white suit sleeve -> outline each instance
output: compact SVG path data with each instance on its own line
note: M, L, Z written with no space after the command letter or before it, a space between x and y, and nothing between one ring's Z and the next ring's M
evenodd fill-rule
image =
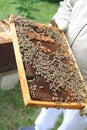
M74 5L75 4L77 0L65 0L61 2L60 1L60 5L56 14L54 15L53 20L55 20L56 23L60 30L65 31L66 31L67 28L69 23L70 23L72 10Z

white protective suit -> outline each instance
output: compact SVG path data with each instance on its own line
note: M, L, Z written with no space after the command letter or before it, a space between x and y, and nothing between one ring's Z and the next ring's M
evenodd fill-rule
M60 3L60 7L57 12L54 16L53 18L60 29L65 31L66 29L66 36L67 38L73 53L75 57L81 72L86 83L87 85L87 0L65 0L61 2ZM87 116L82 116L82 118L79 114L79 110L68 110L52 108L45 109L47 108L42 108L42 110L40 114L37 118L35 122L35 130L51 130L54 126L59 116L62 112L64 113L64 117L63 121L61 125L58 129L59 130L85 130L83 129L87 128Z

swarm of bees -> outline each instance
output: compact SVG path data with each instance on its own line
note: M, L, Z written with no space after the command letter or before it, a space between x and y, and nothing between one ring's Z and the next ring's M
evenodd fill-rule
M67 42L62 32L61 32L56 28L50 27L46 25L40 24L26 18L19 16L15 16L12 20L15 24L20 50L26 75L27 80L29 87L31 98L35 100L44 101L63 102L83 102L86 97L86 90L84 86L84 82L79 73L78 67L77 67L74 59L72 55L71 51L69 51L69 46L65 43Z

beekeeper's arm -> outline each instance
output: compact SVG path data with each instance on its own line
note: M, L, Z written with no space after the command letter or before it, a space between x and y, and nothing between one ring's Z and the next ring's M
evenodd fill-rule
M71 18L71 15L73 7L78 0L65 0L61 2L60 1L60 5L57 12L54 16L53 19L58 27L61 31L66 31L70 22Z

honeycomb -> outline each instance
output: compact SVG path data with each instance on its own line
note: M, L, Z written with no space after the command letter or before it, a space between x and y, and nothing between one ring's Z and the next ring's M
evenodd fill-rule
M50 27L46 25L37 23L37 22L31 20L24 17L19 16L15 16L15 17L11 19L15 24L16 31L20 49L22 59L26 76L27 81L29 88L30 95L33 100L59 102L59 103L63 102L67 103L72 102L84 102L85 98L87 98L87 92L84 86L86 86L83 84L85 84L79 72L79 70L73 57L71 51L69 51L69 47L65 38L64 37L63 33L58 30L58 29L54 27Z

